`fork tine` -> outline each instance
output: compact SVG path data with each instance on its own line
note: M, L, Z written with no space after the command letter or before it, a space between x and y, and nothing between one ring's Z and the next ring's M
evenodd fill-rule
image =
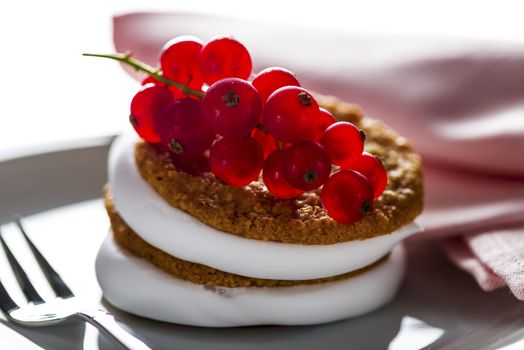
M5 252L10 265L13 272L22 290L28 301L38 304L44 303L44 301L38 293L30 281L27 275L17 260L14 256L3 238L2 233L0 229L0 242Z
M15 303L7 292L0 280L0 308L7 316L12 311L19 308L19 306Z
M67 285L40 252L29 238L25 230L20 221L20 217L15 217L15 221L19 229L22 233L24 237L41 268L45 276L52 288L55 293L58 297L67 298L73 297L74 295Z

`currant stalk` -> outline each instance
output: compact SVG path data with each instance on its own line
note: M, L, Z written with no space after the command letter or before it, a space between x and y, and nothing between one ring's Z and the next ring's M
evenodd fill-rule
M82 56L92 57L96 57L112 59L128 65L132 67L137 71L143 72L147 74L157 80L167 85L174 86L182 90L185 94L189 95L193 95L197 97L201 98L205 95L202 92L190 89L188 85L176 82L172 80L167 78L159 73L156 69L132 57L130 53L102 54L83 53Z

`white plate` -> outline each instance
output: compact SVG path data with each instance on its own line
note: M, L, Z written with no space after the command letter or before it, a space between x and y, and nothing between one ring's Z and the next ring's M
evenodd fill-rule
M439 249L438 242L419 240L408 242L408 272L397 298L390 304L366 316L325 325L301 327L255 327L224 329L197 328L157 322L133 316L115 309L103 301L94 275L94 258L109 226L100 198L101 190L106 178L106 157L110 138L90 140L89 144L69 145L66 149L0 162L0 224L8 223L16 213L26 216L25 222L30 235L55 267L76 293L94 305L101 305L115 314L127 327L146 338L154 348L175 349L333 349L400 349L405 350L427 348L435 349L500 348L517 339L524 324L520 315L524 314L524 305L505 290L488 293L482 292L471 278L457 269L448 262ZM40 329L16 327L1 320L0 327L11 327L43 348L56 349L112 349L114 346L89 327L75 324ZM13 226L8 224L2 227L8 241L19 256L30 256ZM32 279L41 289L44 296L52 295L31 259L22 259ZM2 252L0 252L0 278L7 287L16 287L16 283L10 272ZM17 293L16 300L21 301L23 297ZM6 345L0 338L0 349Z

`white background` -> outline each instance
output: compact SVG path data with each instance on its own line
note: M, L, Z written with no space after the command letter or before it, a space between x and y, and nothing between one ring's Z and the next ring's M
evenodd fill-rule
M342 29L349 31L498 39L524 42L524 2L520 1L399 1L341 1L323 0L298 2L277 0L253 1L201 0L183 1L24 1L19 0L0 2L0 159L46 149L49 145L93 136L113 134L126 127L129 103L138 86L116 63L81 56L82 52L113 52L111 19L114 14L143 10L177 10L266 19Z

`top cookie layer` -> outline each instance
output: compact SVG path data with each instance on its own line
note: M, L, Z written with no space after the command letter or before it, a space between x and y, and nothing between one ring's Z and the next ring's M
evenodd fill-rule
M256 240L304 244L329 244L369 238L390 233L411 222L421 212L423 204L421 159L408 141L380 122L363 116L357 106L341 102L331 97L317 96L318 102L330 111L339 120L349 121L365 131L367 135L365 150L380 157L388 173L388 185L385 191L374 203L374 208L359 222L347 225L338 223L327 215L321 205L318 190L306 193L296 199L288 200L277 199L269 193L261 180L241 188L232 187L223 183L210 174L196 176L177 170L167 154L159 151L147 143L141 142L136 145L135 156L137 166L141 175L165 201L172 206L185 211L209 226L233 234Z

